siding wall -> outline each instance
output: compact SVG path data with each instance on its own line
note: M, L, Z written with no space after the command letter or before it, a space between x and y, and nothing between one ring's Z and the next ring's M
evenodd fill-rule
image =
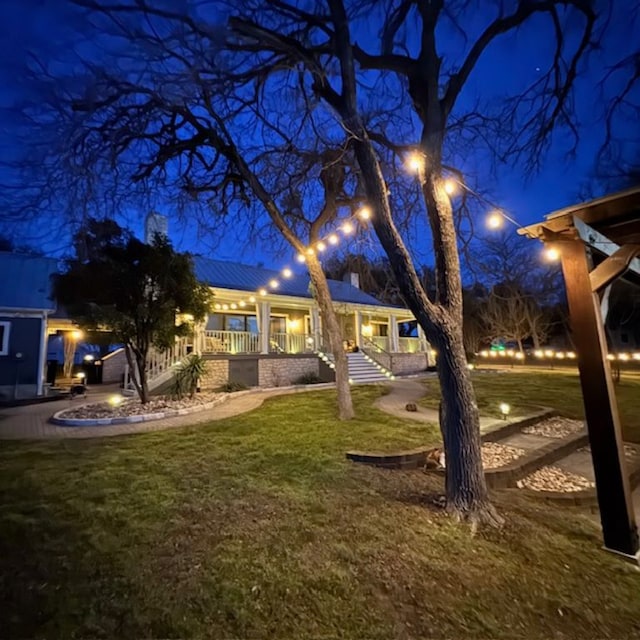
M22 317L15 317L0 315L0 321L10 323L9 342L9 355L0 356L0 399L13 399L17 382L17 397L36 396L38 379L41 374L39 370L39 361L42 327L40 318ZM23 356L18 360L15 355L19 353Z

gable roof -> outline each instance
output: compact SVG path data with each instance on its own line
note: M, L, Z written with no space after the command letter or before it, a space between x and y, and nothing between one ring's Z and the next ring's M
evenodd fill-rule
M211 287L252 292L267 286L269 281L275 278L279 280L280 284L275 294L311 299L310 280L309 275L295 275L289 279L283 279L278 271L236 263L211 259L200 256L193 256L194 269L197 279ZM335 302L341 302L391 308L402 308L379 301L374 297L346 282L335 280L327 280L332 298Z
M36 256L6 252L0 252L0 308L28 310L54 310L56 305L52 298L52 277L57 271L57 260Z

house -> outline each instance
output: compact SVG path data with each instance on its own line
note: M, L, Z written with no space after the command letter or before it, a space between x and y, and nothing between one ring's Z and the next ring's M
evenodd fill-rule
M206 321L194 334L192 349L208 359L209 384L213 385L231 381L243 382L249 386L272 386L290 384L304 375L322 373L322 364L317 354L327 351L327 337L318 306L313 297L308 275L295 275L287 270L282 272L236 263L194 256L194 265L197 278L211 287L214 295L214 306ZM360 289L356 274L348 274L348 282L329 280L329 288L348 352L355 352L349 362L362 368L364 355L374 360L373 369L379 364L395 374L420 371L434 364L430 347L421 333L416 337L400 337L399 323L415 320L408 309L383 303Z
M0 271L3 275L0 281L0 399L15 399L42 395L47 343L47 320L49 315L55 311L55 304L51 297L51 280L57 269L57 261L49 258L0 251Z

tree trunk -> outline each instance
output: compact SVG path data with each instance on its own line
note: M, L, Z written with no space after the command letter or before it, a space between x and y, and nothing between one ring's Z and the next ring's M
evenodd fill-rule
M149 399L148 385L146 375L146 357L141 353L132 345L126 343L125 348L125 353L130 372L130 376L140 400L142 404L146 404Z
M334 356L338 413L339 420L351 420L355 415L352 402L348 368L348 360L343 347L343 338L339 323L333 306L327 281L321 265L316 256L308 256L307 264L311 280L315 290L315 298L318 303L322 317L325 323L330 343L330 349Z

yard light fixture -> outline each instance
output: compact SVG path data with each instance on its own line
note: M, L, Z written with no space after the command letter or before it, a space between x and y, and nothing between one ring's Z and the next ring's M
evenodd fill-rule
M328 240L329 244L333 245L337 245L339 241L339 236L335 233L333 233L328 236Z
M501 414L502 420L506 420L511 410L510 404L502 402L504 403L500 403L499 408Z
M269 286L274 289L275 289L279 287L279 283L277 279L272 279L271 281L270 279Z
M469 371L473 371L475 369L475 365L473 363L469 363L467 364L467 368Z
M560 252L557 248L553 246L549 246L549 247L545 249L544 254L546 260L550 262L554 262L560 259Z
M484 350L480 352L480 356L485 358L488 357L489 353L487 350Z
M287 279L292 277L293 273L291 269L289 268L284 268L282 271L282 276Z
M504 224L504 217L500 212L496 210L488 215L486 221L486 225L489 229L496 230L502 228Z
M640 360L640 353L634 353L633 356L632 356L634 360Z
M109 403L112 407L116 407L120 405L123 401L124 400L123 396L119 395L114 395L110 397L109 397L108 401Z
M629 355L626 353L621 353L618 355L618 359L622 361L628 361L629 359Z
M352 378L349 378L348 380L349 384L352 384L350 385L354 384L354 382Z
M452 179L447 179L444 184L444 188L446 193L449 195L453 195L456 191L457 190L457 186L456 182Z
M615 355L613 354L607 354L607 359L611 361L615 360Z
M566 355L568 359L574 359L576 358L576 354L572 351L568 351Z

